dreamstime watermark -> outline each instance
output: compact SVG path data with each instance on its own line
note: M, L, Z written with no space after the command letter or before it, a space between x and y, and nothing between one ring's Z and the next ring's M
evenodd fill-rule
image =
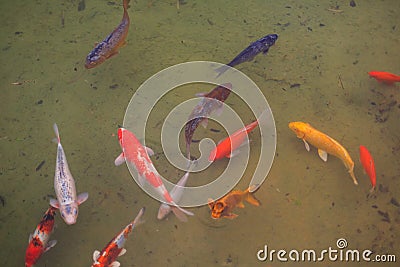
M201 155L195 163L191 165L191 169L187 170L188 160L181 151L179 137L193 109L202 98L194 96L175 106L169 106L163 102L163 97L174 89L176 94L185 89L184 85L197 84L201 93L201 84L211 84L217 86L227 83L232 85L231 93L241 98L256 118L266 111L268 120L265 124L259 125L260 135L258 162L249 185L256 185L252 191L259 187L265 180L272 165L276 147L276 132L274 119L268 103L262 92L250 78L238 70L231 68L219 76L215 70L224 65L216 62L196 61L172 66L157 73L144 82L135 92L126 110L123 124L126 129L134 133L137 138L141 141L142 145L146 145L146 128L151 112L161 112L154 107L162 104L170 109L164 115L161 131L161 143L159 147L151 147L157 153L163 153L170 164L181 170L193 172L199 172L207 168L212 168L214 163L208 162L208 156L210 152L216 145L213 140L206 136L198 144ZM178 204L183 207L191 207L205 205L209 198L218 199L230 191L241 179L246 169L250 153L250 147L248 144L241 148L241 154L245 156L231 158L223 173L210 183L195 187L184 187L183 197ZM223 103L224 107L223 112L218 115L213 112L208 117L215 121L230 135L245 125L249 121L243 122L240 115L236 113L234 109ZM143 185L140 181L134 164L127 162L128 167L133 178L144 191L157 200L164 202L163 198L150 186ZM160 175L163 182L169 191L175 184ZM247 161L242 159L247 157Z
M336 243L336 248L328 247L327 249L323 249L319 251L313 249L295 250L297 249L287 250L283 249L277 250L273 249L269 250L267 245L262 249L257 252L257 259L260 261L273 261L286 262L290 261L297 262L319 262L327 260L334 262L336 261L351 262L396 262L396 255L392 254L379 254L374 255L374 252L368 249L363 250L353 249L347 249L348 244L345 238L339 238Z

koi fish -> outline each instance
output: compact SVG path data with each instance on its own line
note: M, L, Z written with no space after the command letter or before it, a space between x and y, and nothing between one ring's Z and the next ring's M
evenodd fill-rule
M368 73L370 77L372 77L376 79L377 81L386 83L390 85L394 84L396 82L400 82L400 76L387 72L376 71L372 71Z
M367 148L361 145L360 145L359 149L360 153L360 161L365 171L368 175L370 178L370 182L371 180L372 187L370 190L371 194L373 192L376 186L376 175L374 162L372 157Z
M53 199L50 199L50 205L60 210L61 215L66 224L70 225L75 224L78 216L78 206L84 202L88 199L88 194L87 192L76 195L76 191L75 182L69 168L65 153L60 141L59 131L57 126L55 123L53 126L56 136L56 140L58 144L56 164L54 182L54 186L57 198L57 200Z
M308 152L310 150L309 143L318 148L318 153L321 159L326 162L327 160L328 153L341 159L351 176L355 185L359 185L353 171L354 167L354 163L346 149L335 140L327 135L317 130L307 123L301 122L289 122L289 128L296 134L298 138L302 139Z
M173 188L170 192L170 194L174 202L178 203L182 197L184 188L187 182L189 175L190 172L186 172L185 174L178 182ZM160 206L157 217L160 220L164 219L171 211L171 206L163 202Z
M236 154L237 148L241 146L248 134L252 131L261 123L265 122L267 119L267 111L263 111L263 112L257 120L249 124L243 128L238 130L223 140L210 152L209 159L210 162L221 159L225 157L230 158Z
M196 129L200 123L206 128L208 121L208 117L212 111L217 110L219 113L222 112L223 102L226 100L230 93L232 88L232 83L225 83L215 88L207 94L198 94L198 96L203 96L199 103L195 106L188 119L188 121L185 125L185 133L186 147L187 157L189 161L191 160L190 153L190 146L192 142L192 138Z
M48 250L56 245L57 241L53 240L49 241L50 235L53 231L55 219L56 212L55 208L50 206L45 213L39 224L37 226L33 234L30 234L29 239L29 243L26 251L25 260L25 267L30 267L34 265L43 253L48 251Z
M244 191L236 190L232 191L228 194L219 200L215 201L211 199L208 199L208 205L211 211L211 215L213 219L217 219L223 217L231 219L235 219L238 215L231 212L235 207L244 208L243 200L245 200L249 203L255 206L260 206L261 204L253 195L250 191L250 187Z
M105 246L101 252L95 250L93 254L93 258L94 262L93 261L92 267L117 267L121 265L116 259L126 253L126 249L123 247L129 235L137 225L141 223L141 217L145 210L144 206L139 212L135 219L129 224L116 236Z
M133 133L123 128L118 128L118 138L123 152L116 158L115 163L116 166L121 165L123 162L128 161L134 165L138 173L140 182L143 185L146 180L171 207L172 210L179 220L186 221L187 219L184 214L192 216L194 215L193 213L185 210L177 205L165 187L160 175L155 168L149 156L155 154L152 150L142 145Z
M232 61L225 65L215 70L219 73L217 77L224 73L224 72L230 68L228 66L233 67L244 62L251 61L255 58L255 56L262 52L263 54L267 53L270 47L274 45L278 38L278 34L269 34L259 39L252 43L234 58Z
M119 53L119 49L126 44L126 38L128 33L130 22L129 16L127 11L130 0L123 0L123 7L124 11L123 13L123 17L120 23L102 42L98 43L92 51L87 55L86 59L85 68L89 69L93 68L99 65L105 61L109 58Z

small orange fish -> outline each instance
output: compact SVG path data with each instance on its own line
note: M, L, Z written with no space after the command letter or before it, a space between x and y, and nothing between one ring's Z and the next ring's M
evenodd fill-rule
M117 54L118 54L118 50L126 44L125 40L128 34L130 22L129 16L127 11L128 7L129 0L123 0L123 6L124 10L123 17L119 25L101 42L96 45L94 49L90 52L86 58L85 68L90 69L95 67L99 65L105 61L109 58Z
M370 182L371 180L372 187L370 191L372 193L374 190L376 186L376 175L374 161L370 153L367 149L367 148L361 145L360 146L359 148L360 152L360 161L365 171L368 175L370 178Z
M213 219L217 219L223 217L231 219L235 219L238 215L231 212L235 207L244 208L243 200L245 200L249 203L255 206L259 206L262 204L253 196L253 192L250 192L251 186L247 190L243 191L238 190L234 190L222 198L216 201L209 199L208 201L208 205L211 211L211 215Z
M302 139L305 145L307 151L311 151L308 142L314 146L318 148L318 153L321 159L326 162L327 161L328 153L341 159L348 171L352 178L355 185L359 185L353 171L354 167L354 163L346 149L335 140L327 135L317 130L307 123L301 122L289 122L289 128L295 133L298 138Z
M387 84L391 85L395 83L396 82L400 82L400 76L388 72L376 71L372 71L368 73L370 77L372 77L376 79L377 81L386 83Z

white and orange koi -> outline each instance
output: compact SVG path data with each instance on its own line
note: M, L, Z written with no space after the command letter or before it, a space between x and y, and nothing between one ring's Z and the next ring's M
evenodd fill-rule
M73 177L69 169L65 153L60 141L59 131L57 126L55 123L53 127L57 138L56 140L58 145L54 182L54 186L57 198L57 200L53 199L50 199L50 205L56 208L60 209L60 213L63 219L68 225L75 224L78 216L78 206L84 202L88 199L88 194L87 192L76 195L76 191L75 182Z
M126 253L126 249L123 247L126 241L128 236L133 230L137 225L141 223L141 217L145 210L144 206L139 212L135 219L129 224L116 236L104 247L102 251L95 250L93 254L93 261L92 267L117 267L121 265L116 259Z
M165 201L170 205L173 212L182 222L188 220L184 214L192 216L194 214L179 207L175 202L165 187L160 175L155 168L148 154L153 154L152 150L142 145L133 133L124 128L118 128L118 138L123 152L116 158L115 163L116 166L121 165L123 162L128 161L134 165L136 169L142 184L146 181L150 184Z

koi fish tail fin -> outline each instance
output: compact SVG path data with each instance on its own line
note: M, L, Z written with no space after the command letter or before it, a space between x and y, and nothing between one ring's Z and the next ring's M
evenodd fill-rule
M128 9L128 5L130 1L131 0L123 0L123 6L124 10L127 10Z
M251 187L255 187L257 186L253 185L249 187L246 191L247 194L245 200L249 203L255 206L260 206L261 204L261 202L256 198L255 197L253 194L253 192L258 188L254 189Z
M231 67L228 65L224 65L214 70L218 73L216 77L217 78L229 69Z
M174 203L174 206L171 206L172 211L179 220L183 222L187 222L187 218L186 215L192 216L194 215L193 213L182 208L178 206Z
M59 143L60 143L60 137L58 127L56 123L54 123L53 127L56 137L57 138L53 139L54 142Z
M353 180L353 183L356 185L358 185L358 182L354 174L354 173L353 169L350 169L349 172Z
M263 111L260 115L257 120L259 125L266 125L268 121L270 118L270 114L269 109L267 109Z
M144 223L144 220L141 218L145 211L145 207L142 207L139 212L135 218L133 222L134 225L136 226L141 224Z

